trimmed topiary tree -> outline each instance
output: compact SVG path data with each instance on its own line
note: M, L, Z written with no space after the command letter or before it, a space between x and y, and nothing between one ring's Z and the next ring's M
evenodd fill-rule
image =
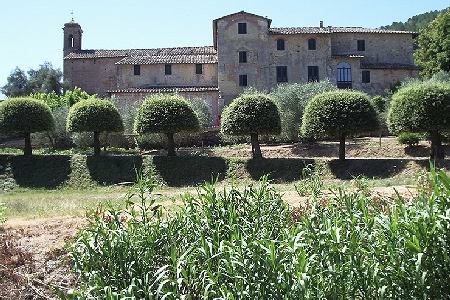
M54 128L54 121L49 106L42 102L31 98L11 98L0 103L0 132L7 133L16 133L23 134L25 139L24 154L26 156L32 155L31 137L31 133L49 131Z
M262 155L259 143L259 135L264 134L270 134L277 135L281 133L281 124L279 112L277 107L273 100L268 95L262 94L244 94L232 101L232 103L222 112L222 119L221 130L223 134L237 136L250 135L252 148L252 158L262 158Z
M316 96L308 103L305 109L301 129L301 135L304 137L317 139L326 138L338 138L340 143L339 146L339 160L345 160L345 141L346 137L359 133L376 130L379 125L377 114L373 105L366 94L360 92L348 90L341 90L324 93Z
M69 132L94 132L94 155L100 155L100 132L118 132L123 131L123 123L120 115L117 109L110 101L91 98L92 99L83 100L74 104L70 109L68 114L66 127Z
M135 118L135 132L141 135L149 133L164 133L167 137L167 146L168 156L176 156L175 150L174 134L181 132L190 132L199 130L199 121L196 114L188 102L182 97L178 95L159 94L146 99L138 111Z
M403 132L416 132L418 133L427 132L431 140L431 159L444 159L445 155L442 145L442 134L446 132L450 131L450 84L432 81L425 82L411 84L402 88L393 95L388 117L388 123L390 131L395 134Z

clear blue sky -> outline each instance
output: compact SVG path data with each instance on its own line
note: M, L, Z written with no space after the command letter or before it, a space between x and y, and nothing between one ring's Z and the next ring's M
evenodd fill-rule
M293 26L317 26L322 19L326 25L375 27L390 24L394 21L405 21L411 16L431 10L442 9L450 5L449 0L378 0L374 1L358 0L322 1L274 0L167 0L163 1L147 0L134 1L130 0L75 0L71 1L63 0L2 0L0 7L0 86L5 85L7 76L17 66L25 70L36 67L45 61L51 62L54 67L62 68L63 23L70 21L70 12L74 10L74 19L81 25L84 32L83 49L114 49L212 45L212 20L221 16L243 10L272 18L274 27Z

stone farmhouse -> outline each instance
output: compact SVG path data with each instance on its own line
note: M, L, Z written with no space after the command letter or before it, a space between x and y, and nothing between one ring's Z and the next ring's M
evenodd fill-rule
M72 21L64 25L64 78L70 88L77 86L91 93L113 98L124 105L140 102L146 97L155 93L177 93L188 98L198 97L204 99L208 104L214 117L218 120L221 109L249 86L262 90L269 90L283 83L298 83L328 79L340 88L351 88L361 90L371 94L381 94L401 80L418 75L418 68L413 61L413 40L418 34L414 32L385 30L356 27L338 27L324 26L323 22L317 27L271 28L271 19L242 11L213 20L213 46L115 50L86 50L82 48L82 30L80 25Z

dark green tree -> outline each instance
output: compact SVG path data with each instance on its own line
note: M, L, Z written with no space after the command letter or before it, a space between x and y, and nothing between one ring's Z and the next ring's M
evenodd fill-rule
M415 57L417 64L423 68L421 73L425 78L429 78L440 71L450 71L450 10L447 11L437 16L421 33L418 40L419 49L416 50Z
M167 95L161 94L146 99L138 111L135 118L135 132L141 135L149 133L164 133L167 137L167 146L168 156L176 156L175 149L174 134L181 132L191 132L199 130L199 121L197 116L190 104L182 97L178 95Z
M40 66L37 70L32 69L28 71L29 78L28 83L29 88L30 92L35 93L41 92L42 93L49 93L54 92L58 95L61 95L63 90L62 79L63 73L58 69L54 69L50 62L46 62Z
M29 98L11 98L0 103L0 132L7 134L14 133L23 134L25 139L24 154L26 156L32 155L31 137L31 133L49 131L54 128L54 121L49 107L44 102Z
M232 103L222 112L222 119L221 130L223 134L239 136L250 135L252 148L252 154L253 158L262 158L262 155L259 142L259 135L266 134L272 134L277 135L281 133L281 123L279 111L275 103L268 95L262 94L244 94L232 101Z
M26 73L22 70L20 68L16 67L7 78L7 83L1 89L2 93L9 97L16 97L25 96L29 94L30 92L28 83L28 79Z
M444 159L445 155L442 145L442 134L450 131L450 84L433 81L426 81L426 82L411 84L406 86L393 95L388 117L388 123L390 131L395 134L399 134L403 132L413 132L420 133L427 132L431 140L431 159Z
M110 101L93 98L87 100L83 100L75 104L70 108L67 119L67 131L72 132L94 132L94 155L100 155L100 133L105 132L118 132L123 131L123 123L120 115L117 109Z
M346 137L359 133L375 130L378 128L379 124L376 111L373 105L366 94L359 92L347 90L340 90L325 93L315 96L307 105L304 112L301 129L301 134L303 137L319 139L324 138L338 138L340 143L339 148L339 160L345 160L345 143Z

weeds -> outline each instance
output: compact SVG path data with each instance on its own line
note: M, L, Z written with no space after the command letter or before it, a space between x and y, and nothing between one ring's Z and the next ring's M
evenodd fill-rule
M310 164L302 169L302 174L301 179L298 184L294 185L297 192L301 197L308 196L313 196L314 199L317 199L321 194L324 186L323 179L323 166L318 164L314 165Z
M0 202L0 225L6 222L6 208L5 204Z
M84 284L75 298L116 299L132 298L143 299L407 299L435 299L449 298L450 257L450 178L443 172L438 172L433 169L430 176L433 191L429 194L421 194L412 202L397 201L384 211L373 205L363 189L350 192L341 189L324 204L313 200L311 211L295 220L280 195L264 177L259 183L240 190L232 186L218 191L213 183L200 187L196 195L184 194L181 209L172 216L163 217L152 199L154 182L141 177L132 194L139 199L139 207L130 202L126 210L109 210L110 219L97 214L91 226L82 230L70 250L75 268Z

